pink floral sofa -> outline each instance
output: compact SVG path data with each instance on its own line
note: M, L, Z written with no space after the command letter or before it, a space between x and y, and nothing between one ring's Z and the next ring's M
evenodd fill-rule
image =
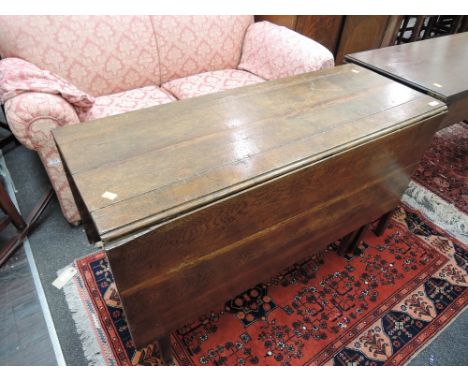
M36 150L49 176L66 219L73 224L80 220L51 131L64 125L76 124L112 115L233 88L317 70L335 65L332 54L321 45L288 29L266 22L254 23L253 16L0 16L0 95L0 100L5 106L6 116L12 131L20 142L30 149Z

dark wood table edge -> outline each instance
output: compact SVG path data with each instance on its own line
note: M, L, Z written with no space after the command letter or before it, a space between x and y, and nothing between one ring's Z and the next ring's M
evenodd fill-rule
M387 71L381 68L360 60L351 54L345 55L345 63L351 63L367 69L384 76L414 90L438 99L443 102L450 104L458 100L468 97L468 89L462 92L455 95L450 96L446 96L440 93L433 90L427 88L417 83L411 81L393 73Z

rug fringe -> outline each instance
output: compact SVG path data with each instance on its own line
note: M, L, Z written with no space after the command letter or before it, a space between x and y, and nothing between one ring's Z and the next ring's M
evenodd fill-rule
M75 279L80 276L77 274L63 286L63 290L65 297L67 303L79 337L84 355L88 362L88 366L94 366L107 365L103 356L102 355L100 347L96 339L96 335L92 327L82 300L80 296L78 287L75 284Z
M414 209L419 211L431 221L456 238L463 243L468 244L468 216L453 205L447 202L418 183L411 181L402 198L402 202Z

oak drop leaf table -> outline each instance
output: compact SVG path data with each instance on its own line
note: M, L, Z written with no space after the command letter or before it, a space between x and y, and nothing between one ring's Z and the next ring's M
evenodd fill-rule
M164 361L170 363L170 333L188 322L304 257L306 250L319 249L383 215L397 205L423 153L446 112L445 104L364 68L350 64L334 68L190 99L57 129L54 135L90 241L102 241L120 294L133 340L137 349L158 340Z

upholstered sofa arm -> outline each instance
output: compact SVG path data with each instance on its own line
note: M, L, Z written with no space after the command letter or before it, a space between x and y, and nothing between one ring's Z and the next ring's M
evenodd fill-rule
M246 70L255 74L267 80L273 80L290 76L300 74L334 66L334 59L332 53L323 46L315 41L285 27L280 26L264 21L250 25L245 36L239 69Z
M20 94L6 101L5 106L5 112L10 128L19 141L30 149L38 150L48 145L54 144L53 141L51 131L56 128L64 125L75 124L80 122L74 107L63 98L58 95L42 93L29 92Z

